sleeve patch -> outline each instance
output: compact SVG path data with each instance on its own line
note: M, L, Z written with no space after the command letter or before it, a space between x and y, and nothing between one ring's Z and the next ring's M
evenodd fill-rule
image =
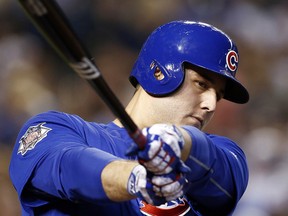
M19 142L20 146L19 146L17 154L25 155L27 152L28 151L34 149L37 143L38 143L47 136L48 132L52 130L53 129L43 126L47 122L43 122L35 126L30 126L25 133L21 138Z

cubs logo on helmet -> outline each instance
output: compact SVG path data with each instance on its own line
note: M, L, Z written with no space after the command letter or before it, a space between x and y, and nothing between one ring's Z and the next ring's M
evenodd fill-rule
M226 61L228 69L232 72L236 71L238 66L238 55L234 50L230 50L226 56Z

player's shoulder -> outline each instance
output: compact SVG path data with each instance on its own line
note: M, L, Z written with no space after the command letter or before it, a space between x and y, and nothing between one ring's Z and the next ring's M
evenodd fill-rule
M74 114L71 114L55 110L51 110L47 111L36 114L30 118L26 121L26 125L31 125L31 124L39 122L56 123L70 124L77 123L86 123L86 121L79 116Z
M205 133L207 137L213 140L217 141L226 142L230 142L235 143L235 141L232 141L234 140L225 136L213 134L207 133Z
M61 131L62 131L63 134L63 130L68 131L73 131L79 133L83 135L89 135L93 134L95 137L98 133L98 136L101 132L102 134L109 129L107 124L90 121L84 119L80 116L76 114L73 114L59 111L55 110L50 110L45 112L39 113L35 115L29 119L27 121L23 126L21 131L23 132L27 130L27 128L34 127L40 125L44 125L54 130Z
M193 126L188 126L186 125L182 127L186 130L191 137L193 141L197 143L197 142L201 143L206 142L210 142L212 141L214 143L222 142L227 143L235 143L234 141L229 138L224 136L218 135L203 131Z
M73 131L78 133L85 134L84 130L85 131L92 128L94 132L100 130L96 123L87 121L75 114L71 114L59 111L54 110L51 110L40 113L39 113L31 117L25 122L21 128L19 135L20 136L34 128L40 128L44 126L54 131L58 131L62 133L70 131Z
M36 114L29 119L30 121L32 120L43 119L47 119L51 121L56 120L57 120L61 119L66 120L70 118L75 118L80 119L80 117L76 115L67 113L61 111L53 110L50 110Z
M215 145L220 147L223 148L239 152L239 153L244 154L244 153L240 145L234 139L228 138L229 137L213 134L207 134L206 132L207 137L209 137L209 138Z

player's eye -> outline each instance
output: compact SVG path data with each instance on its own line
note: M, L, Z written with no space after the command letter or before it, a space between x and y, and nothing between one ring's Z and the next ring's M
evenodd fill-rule
M207 89L208 88L208 84L204 81L199 80L195 80L196 85L199 87L203 89Z

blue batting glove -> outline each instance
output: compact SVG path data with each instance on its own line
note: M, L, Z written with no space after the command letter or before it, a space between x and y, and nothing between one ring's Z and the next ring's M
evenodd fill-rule
M183 137L181 133L177 127L173 125L161 124L156 124L150 127L142 129L143 136L146 136L147 142L144 149L140 150L136 145L132 145L128 150L128 155L136 154L138 155L138 159L141 164L145 166L147 170L156 174L166 174L172 172L173 170L177 170L182 173L190 171L190 168L185 165L180 159L181 155L181 150L184 145L184 141Z
M180 173L172 172L168 174L156 175L146 170L142 165L139 165L134 168L129 177L127 189L130 194L134 195L148 203L155 206L160 205L165 203L176 199L184 195L189 188L190 185L184 175Z

